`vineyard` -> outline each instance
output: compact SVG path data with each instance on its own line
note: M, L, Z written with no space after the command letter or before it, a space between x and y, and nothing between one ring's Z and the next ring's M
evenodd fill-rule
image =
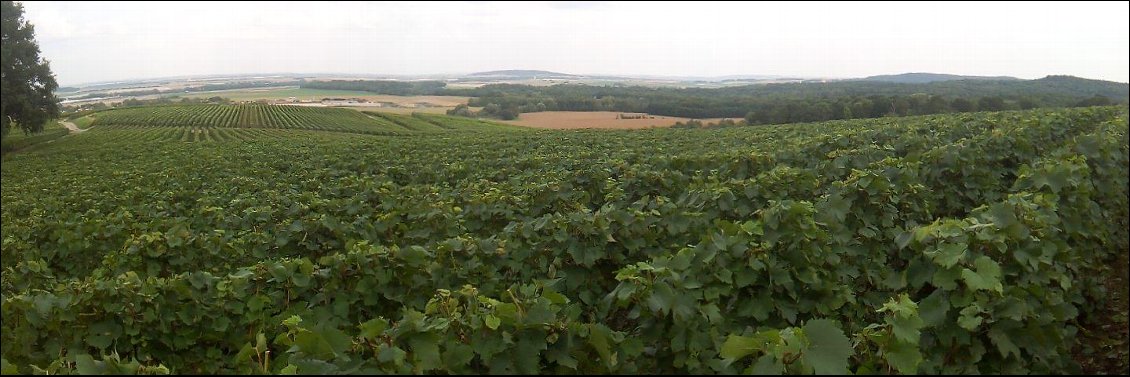
M530 131L463 118L419 114L407 116L315 108L246 105L133 108L100 112L90 130L4 161L2 172L2 359L5 373L450 373L629 374L838 373L880 374L1079 373L1071 354L1084 324L1111 298L1102 280L1128 251L1128 120L1125 106L960 114L702 130Z
M294 106L258 105L171 105L115 109L98 112L90 125L102 129L129 129L161 127L176 127L178 131L168 131L173 140L198 141L224 140L232 137L239 138L239 133L222 132L224 128L283 129L344 132L390 136L437 132L460 131L514 131L523 129L519 127L465 118L461 119L439 115L425 114L401 115L385 113L364 113L346 109Z

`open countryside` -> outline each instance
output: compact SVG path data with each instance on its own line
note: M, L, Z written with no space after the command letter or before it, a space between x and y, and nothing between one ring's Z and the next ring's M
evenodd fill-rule
M4 2L0 188L0 373L7 374L1050 374L1126 374L1130 369L1130 111L1125 26L1130 4L1037 3L1015 6L931 4L932 19L916 17L922 4L824 4L818 13L807 4L602 3L275 3L266 19L258 3L193 4ZM852 25L887 25L907 19L919 26L899 33L924 48L908 54L887 34ZM812 19L765 17L755 24L695 23L730 14L800 14ZM843 31L833 40L807 26L816 23ZM792 29L787 46L765 36ZM845 45L851 45L852 60L826 50ZM1082 30L1095 49L1076 49ZM1002 39L963 38L965 30ZM954 73L921 72L933 63ZM708 59L712 51L727 51L726 59ZM986 15L1016 22L979 22ZM355 43L380 40L380 49Z
M204 98L218 96L235 101L251 101L262 100L285 101L292 99L296 101L319 102L326 98L337 99L355 99L370 103L375 106L384 103L391 104L397 107L436 107L451 108L468 102L468 97L456 96L412 96L380 95L369 92L357 91L306 89L294 87L273 89L248 89L234 90L230 92L214 92L185 95L186 98Z

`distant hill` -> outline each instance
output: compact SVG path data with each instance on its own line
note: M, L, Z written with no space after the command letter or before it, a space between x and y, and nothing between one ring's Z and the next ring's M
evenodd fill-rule
M1023 81L1023 83L1030 86L1028 89L1037 92L1054 93L1064 95L1081 97L1104 96L1116 102L1125 102L1130 101L1130 84L1101 80L1088 79L1064 75L1054 75L1034 80Z
M472 73L464 76L470 78L491 78L522 79L545 78L575 78L581 76L550 71L532 70L499 70L497 71L492 71Z
M907 73L891 75L882 75L872 76L860 79L864 81L890 82L897 83L927 83L943 81L968 80L985 80L1010 81L1021 80L1017 78L1008 76L968 76L947 74L929 73L922 73Z
M910 83L863 80L846 80L823 83L799 83L755 85L725 88L717 92L738 96L746 96L806 98L851 96L900 96L921 93L955 98L959 97L976 99L981 97L996 96L1017 100L1022 97L1032 97L1049 106L1068 106L1082 99L1098 95L1104 96L1116 102L1126 102L1130 97L1130 85L1111 81L1095 80L1063 75L1031 80L1013 79L1008 80L970 79L939 81L924 83Z

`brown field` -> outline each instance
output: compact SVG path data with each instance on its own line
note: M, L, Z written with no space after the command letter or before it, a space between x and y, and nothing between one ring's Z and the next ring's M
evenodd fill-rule
M502 121L506 123L529 127L553 129L573 129L590 128L613 129L636 129L669 127L678 122L685 122L691 119L689 118L648 115L646 119L617 119L617 115L634 113L608 112L581 112L559 111L547 111L534 113L522 113L516 120ZM716 123L724 118L711 118L698 120L704 123ZM740 119L730 118L736 121Z

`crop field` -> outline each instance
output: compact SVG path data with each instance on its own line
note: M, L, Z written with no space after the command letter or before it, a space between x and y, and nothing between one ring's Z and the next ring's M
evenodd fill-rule
M502 122L528 127L551 129L577 129L590 128L613 129L634 129L671 127L677 122L686 122L692 119L686 118L663 116L649 116L637 119L618 119L618 115L625 113L608 111L543 111L544 112L521 113L517 119ZM704 123L718 122L724 118L699 119Z
M89 131L64 137L43 148L9 156L3 165L0 354L5 372L288 373L452 373L627 374L810 373L1079 373L1071 354L1087 323L1110 298L1103 279L1128 249L1128 124L1125 106L958 114L719 129L535 130L435 114L402 115L287 106L166 106L98 112Z
M78 119L75 123L84 122L101 130L142 129L151 129L155 127L173 127L179 129L174 131L159 131L167 134L174 133L184 137L175 139L188 141L211 140L230 132L221 129L228 128L250 128L330 131L382 135L405 135L425 132L474 131L520 131L524 128L504 124L431 114L419 114L411 115L364 112L333 108L271 105L173 105L114 109L103 111ZM93 117L92 121L84 120Z

